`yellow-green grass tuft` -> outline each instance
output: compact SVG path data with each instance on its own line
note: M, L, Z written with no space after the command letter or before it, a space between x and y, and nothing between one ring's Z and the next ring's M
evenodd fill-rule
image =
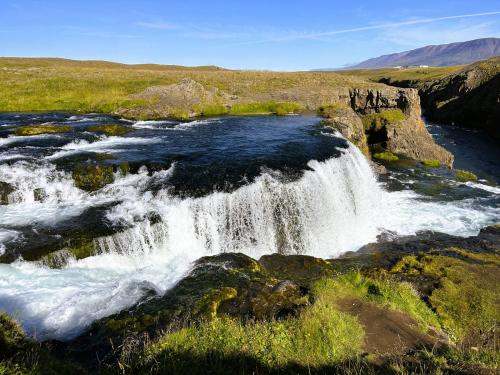
M433 168L437 168L439 167L441 163L439 160L431 159L426 159L428 160L424 160L420 163L426 167Z
M473 181L477 181L478 177L473 173L469 171L463 170L456 170L455 172L455 176L457 180L457 181L464 182Z
M372 154L375 159L386 161L390 161L388 162L394 161L398 161L399 159L400 158L392 153L393 152L388 151L383 151L385 152L376 153Z

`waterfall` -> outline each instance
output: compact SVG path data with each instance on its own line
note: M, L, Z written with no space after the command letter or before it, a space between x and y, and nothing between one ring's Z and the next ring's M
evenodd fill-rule
M89 206L111 201L120 202L107 211L108 220L128 226L128 229L114 235L95 239L98 254L81 260L70 259L67 265L60 269L52 269L36 263L18 261L10 265L0 264L0 308L17 317L28 332L38 339L52 338L65 339L74 337L93 321L133 305L150 289L163 294L188 272L193 261L203 256L226 252L241 252L256 258L269 253L302 254L331 258L375 240L382 229L408 234L430 226L450 232L472 233L499 214L498 209L493 212L475 208L471 202L455 203L421 202L412 191L387 192L377 180L367 161L357 148L351 145L340 156L323 162L311 161L300 179L288 181L285 175L272 171L261 174L255 181L232 192L216 192L200 198L180 198L172 195L166 190L152 191L147 188L156 180L167 180L175 168L151 175L142 169L137 175L117 176L114 183L92 194L74 190L70 176L51 167L30 172L27 164L16 163L17 173L0 168L0 174L11 177L7 181L17 186L19 191L12 196L16 204L1 207L1 223L7 212L25 225L37 220L52 220L54 210L63 209L66 216L58 214L55 220L62 220L69 215L77 215ZM42 202L33 202L28 192L38 185L44 181L47 198ZM28 202L34 214L25 213ZM153 223L146 219L152 215L157 218Z

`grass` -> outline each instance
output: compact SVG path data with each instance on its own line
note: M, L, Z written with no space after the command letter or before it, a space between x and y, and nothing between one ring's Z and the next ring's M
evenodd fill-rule
M471 253L461 249L451 248L447 250L472 261L464 260L440 255L437 251L435 255L417 256L407 256L397 263L392 269L392 273L403 273L414 277L425 276L437 280L439 284L429 297L429 303L434 310L441 324L449 333L452 338L458 343L463 341L467 338L472 342L474 338L479 332L486 333L493 329L500 320L500 309L498 297L500 293L500 281L498 271L498 255Z
M399 122L405 120L405 115L401 110L397 109L390 109L392 110L387 110L379 113L375 113L366 115L362 119L365 130L374 129L378 130L385 126Z
M375 303L381 306L400 311L407 314L416 320L425 332L429 326L440 327L440 323L435 315L421 299L419 295L411 284L393 281L389 279L376 279L367 277L356 271L341 275L337 278L327 278L317 282L313 287L313 293L322 297L319 298L327 299L332 303L339 298L345 297L356 298Z
M373 158L380 160L391 162L392 161L398 161L399 159L399 157L393 154L393 153L389 151L385 151L383 152L375 153L373 154Z
M234 104L239 104L233 110L233 114L254 113L260 111L281 114L295 111L297 106L277 105L288 100L276 99L275 94L291 90L298 96L297 102L304 106L312 100L314 92L333 93L338 87L357 87L362 88L373 87L374 84L355 77L345 77L334 73L328 75L317 72L293 72L232 71L208 67L191 68L153 65L130 65L93 61L75 61L59 59L38 59L0 58L0 80L3 84L3 88L0 92L0 112L59 111L71 111L111 113L123 108L133 108L153 104L149 101L131 99L130 95L139 93L151 86L177 84L184 78L193 79L207 88L216 88L231 96L238 97ZM207 115L224 113L224 108L204 108ZM252 102L268 103L257 108L244 104ZM177 115L185 115L185 110ZM276 105L268 105L274 101Z
M15 134L19 136L28 136L44 134L50 134L63 133L71 131L71 127L63 125L32 125L20 127L15 130Z
M455 179L456 177L457 181L464 182L473 181L477 181L478 177L473 173L469 171L463 170L456 170L455 173Z
M418 84L422 84L426 82L437 80L445 77L451 74L456 73L463 69L464 65L457 65L459 66L443 67L415 68L397 69L393 68L346 70L335 72L341 75L348 76L355 76L370 80L374 82L380 82L381 79L387 79L391 81L412 81Z
M306 367L317 367L354 358L361 353L363 341L363 329L356 318L338 311L334 306L318 301L298 319L291 318L279 321L252 322L245 324L235 318L223 317L192 327L168 334L159 341L148 347L142 358L142 362L135 371L151 369L155 372L164 372L183 373L182 369L195 373L201 372L209 366L212 372L217 368L224 369L225 358L238 357L241 361L256 362L263 366L273 369L284 367L291 363ZM178 360L186 357L198 359L188 363ZM202 368L196 368L201 358Z

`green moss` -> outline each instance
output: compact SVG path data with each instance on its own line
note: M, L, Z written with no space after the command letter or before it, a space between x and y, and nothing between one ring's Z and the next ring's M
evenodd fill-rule
M455 172L455 176L458 181L463 182L471 181L475 181L479 178L473 173L465 170L456 170Z
M440 326L438 319L435 315L420 298L418 294L411 284L381 279L375 279L364 276L358 272L349 272L334 279L328 278L319 281L312 285L312 293L328 303L333 303L340 298L346 297L362 299L392 309L406 313L418 322L423 331L427 331L429 326L438 327Z
M33 125L29 126L24 126L16 129L15 134L19 136L28 136L44 134L48 134L65 133L71 131L71 127L64 125Z
M127 126L125 126L121 124L102 124L100 125L94 125L89 127L88 130L92 132L104 133L105 134L109 136L114 136L127 134L135 129L133 129Z
M90 191L94 191L99 189L110 183L112 183L114 179L113 170L113 166L93 165L78 165L73 171L72 176L76 186L83 190Z
M405 117L404 113L398 109L387 110L382 112L365 115L362 119L363 125L366 130L373 129L378 130L385 126L403 121Z
M238 294L237 290L235 288L227 287L223 287L218 289L212 289L200 299L197 303L195 307L195 313L213 319L217 318L217 310L219 306L222 302L236 298Z
M420 163L426 167L432 168L436 168L440 166L441 162L439 160L431 159L426 159L428 160L424 160Z
M372 154L375 159L386 161L390 161L388 162L394 161L398 161L399 159L400 158L392 153L393 152L388 151L383 151L385 152L376 153Z
M423 276L436 280L437 286L431 293L429 297L429 303L435 311L442 325L458 343L467 338L468 342L472 342L474 337L480 332L488 332L500 319L500 278L499 265L500 257L495 254L482 254L469 252L462 249L450 248L431 253L437 255L406 256L392 268L391 272L413 276ZM438 254L443 253L456 253L457 258Z

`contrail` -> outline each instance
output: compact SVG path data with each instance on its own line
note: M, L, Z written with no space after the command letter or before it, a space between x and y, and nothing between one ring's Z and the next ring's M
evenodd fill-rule
M422 19L404 21L368 26L346 29L322 32L299 35L277 38L273 38L256 41L244 42L240 44L254 44L284 41L293 40L308 39L327 36L370 30L387 28L400 26L420 24L431 23L440 21L484 16L499 15L500 11L492 11L494 12L489 12L469 14Z

